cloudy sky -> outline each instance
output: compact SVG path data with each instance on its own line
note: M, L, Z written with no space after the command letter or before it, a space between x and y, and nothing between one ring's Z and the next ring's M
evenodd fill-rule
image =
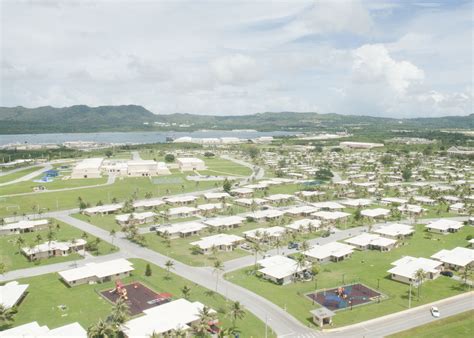
M228 115L247 114L268 111L305 111L399 117L464 115L472 113L473 97L473 6L471 1L457 0L402 0L336 0L240 1L236 0L194 1L81 1L1 0L1 69L0 106L45 106L141 104L156 114L187 113Z

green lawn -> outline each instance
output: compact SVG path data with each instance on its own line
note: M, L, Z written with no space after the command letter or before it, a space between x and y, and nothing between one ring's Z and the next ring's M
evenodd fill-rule
M54 182L42 183L35 182L33 181L42 177L41 175L29 181L22 182L15 184L9 185L2 187L0 191L2 195L7 195L23 193L32 192L34 187L43 186L48 190L54 190L68 188L84 187L107 183L107 177L98 178L80 179L74 179L62 180L61 176L54 178Z
M21 236L25 241L23 247L27 247L29 245L36 245L36 235L41 235L42 239L41 244L47 241L48 228L34 232L21 234L22 235L12 235L0 236L0 262L5 263L7 271L15 270L25 268L68 261L83 259L79 254L73 254L62 257L54 257L40 260L33 262L29 261L23 254L19 252L18 247L15 243L17 238ZM83 232L65 223L56 220L52 220L52 229L55 234L54 240L61 241L66 241L81 238ZM117 248L101 240L98 247L99 248L98 255L107 254L116 250ZM86 240L88 241L93 241L97 238L89 234ZM55 226L58 224L60 225L59 229Z
M380 282L380 291L389 297L388 299L378 303L338 312L334 319L335 326L347 325L406 309L408 305L408 285L391 280L386 271L390 269L390 263L406 255L429 257L443 248L450 249L459 246L467 246L466 235L474 235L474 227L464 227L459 233L447 235L433 235L432 239L426 239L423 225L417 225L417 231L412 239L406 241L404 245L387 253L383 253L376 251L356 251L351 258L342 262L323 265L317 279L318 283L317 289L336 287L342 284L343 279L346 284L352 282L361 282L375 289ZM226 278L263 296L292 314L306 325L312 325L309 310L318 307L303 295L316 289L314 282L300 282L282 286L277 285L249 274L251 268L246 268L227 274ZM422 285L420 301L415 295L412 306L420 305L458 294L467 290L458 282L442 276L434 281L428 281Z
M207 170L203 171L199 171L204 175L224 175L245 176L250 176L252 172L250 168L240 165L234 162L217 157L218 158L210 158L200 157L206 163Z
M474 334L474 309L457 315L441 319L435 322L427 324L389 336L387 337L396 338L412 337L423 338L451 338L472 337Z
M111 304L97 292L115 287L113 282L94 285L83 285L69 288L59 280L57 274L48 274L35 277L22 279L18 282L29 284L28 294L20 305L14 322L15 326L33 321L37 321L41 325L47 325L52 328L78 321L85 329L96 322L100 318L105 319L111 310ZM135 270L132 277L123 279L124 283L139 281L145 284L157 292L168 292L172 294L174 299L182 298L181 290L185 285L191 288L190 301L199 301L218 311L219 322L222 327L231 327L231 321L225 313L228 307L225 298L192 282L171 273L169 279L166 278L166 271L152 264L152 276L148 277L144 276L146 262L138 259L130 259L134 264ZM252 314L247 311L244 319L237 322L242 337L263 337L265 329L264 324ZM63 311L57 307L64 304L67 308ZM269 337L275 337L271 332Z
M118 179L113 185L69 191L54 192L21 196L8 197L0 199L0 217L10 216L15 214L31 213L32 207L39 208L44 211L51 210L56 210L57 206L62 209L78 208L78 197L80 197L86 202L95 205L100 201L107 203L114 198L122 201L129 198L134 194L140 199L144 198L145 193L150 192L156 197L200 190L204 190L216 187L215 182L199 182L199 183L187 181L184 174L174 174L172 175L154 178L130 178Z
M35 167L26 168L17 172L11 173L1 176L0 177L0 183L4 183L20 178L37 170L39 170L40 166L33 166ZM2 190L3 192L3 188L2 186Z

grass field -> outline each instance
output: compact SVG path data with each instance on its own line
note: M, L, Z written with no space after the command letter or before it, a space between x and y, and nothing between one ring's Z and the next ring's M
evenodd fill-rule
M25 241L23 247L27 247L29 245L36 245L36 235L41 235L42 239L41 244L47 241L48 228L34 232L21 234L22 235L14 235L0 236L0 262L5 263L7 271L62 262L67 261L79 260L83 258L78 254L72 254L62 257L54 257L40 260L33 262L29 261L19 250L16 244L16 239L21 236ZM61 241L66 241L81 238L83 232L65 223L56 220L52 220L52 229L55 234L54 240ZM99 249L98 254L107 254L116 250L117 248L103 241L101 241L98 246ZM94 241L95 237L89 234L86 240L89 241ZM59 229L55 226L58 224L60 225Z
M243 166L231 161L220 158L210 158L200 157L205 162L207 169L201 173L204 175L226 175L243 176L247 176L251 175L252 171L250 168Z
M94 285L82 285L70 288L60 281L57 274L48 274L35 277L22 279L18 282L29 284L28 294L20 306L13 325L16 326L36 320L41 325L47 325L52 328L77 321L85 328L97 322L100 318L105 319L111 310L111 304L97 293L113 287L113 282ZM181 290L185 285L191 288L190 301L199 301L215 309L218 313L220 325L224 327L231 327L231 321L226 314L227 305L225 298L192 282L171 273L169 279L166 278L166 271L152 264L152 276L148 277L144 276L146 262L138 259L130 259L134 264L135 269L133 276L123 279L124 283L139 281L157 292L168 292L172 294L174 299L182 298ZM265 329L264 324L253 315L247 311L244 319L236 322L242 337L263 337ZM59 310L59 305L66 305L66 310ZM275 337L270 331L269 337Z
M175 174L163 177L155 184L153 179L145 178L130 178L118 179L113 185L69 191L54 192L21 196L5 197L0 200L0 217L10 216L15 214L31 213L32 205L44 211L56 210L57 205L60 209L69 209L78 207L78 197L80 197L86 202L95 205L100 201L104 203L109 203L111 199L116 198L122 201L129 198L135 194L137 198L144 198L145 193L150 192L155 197L208 189L216 187L215 182L201 182L198 184L186 180L184 174Z
M0 183L5 183L22 177L35 171L40 169L40 166L33 166L35 167L26 168L22 170L12 173L7 174L2 176L0 176Z
M331 263L321 266L321 270L317 278L317 289L336 287L344 283L361 282L374 289L378 289L388 297L388 299L374 304L359 307L352 310L339 311L334 318L335 326L347 325L406 309L408 305L408 285L391 280L386 271L391 268L390 263L406 255L429 257L443 248L450 249L459 246L467 246L466 236L474 233L474 227L464 227L459 233L447 235L433 235L432 239L426 239L423 225L417 225L417 231L412 239L406 241L405 245L386 253L375 251L357 251L347 260L337 263ZM249 274L251 268L246 268L227 274L226 278L231 281L263 296L292 314L306 325L312 325L309 311L317 307L303 295L316 289L314 282L300 282L282 286L277 285ZM466 291L461 283L446 277L442 276L436 280L425 282L421 288L421 295L419 301L415 294L412 305L416 306L452 296Z
M391 338L409 338L413 337L422 338L451 338L472 337L474 334L474 309L457 315L441 319L435 322L427 324L389 336Z

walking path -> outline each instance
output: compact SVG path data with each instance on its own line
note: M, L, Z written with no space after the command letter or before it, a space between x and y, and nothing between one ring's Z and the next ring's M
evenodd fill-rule
M26 181L28 181L34 178L44 172L53 168L51 164L43 164L45 165L41 165L41 168L31 173L27 174L26 175L8 182L0 183L0 187L3 186L9 185Z

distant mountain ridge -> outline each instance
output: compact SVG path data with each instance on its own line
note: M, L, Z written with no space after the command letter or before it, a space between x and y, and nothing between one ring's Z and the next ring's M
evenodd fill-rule
M288 112L274 113L269 112L239 116L219 116L186 114L180 113L165 115L156 115L140 105L127 105L91 107L84 105L76 105L71 107L57 108L49 106L35 108L15 107L0 107L0 134L27 133L60 133L114 131L191 130L206 129L219 129L223 130L242 129L254 129L262 131L288 130L297 131L312 131L323 130L372 128L409 129L442 129L451 128L474 129L474 114L467 116L404 119L351 115Z

